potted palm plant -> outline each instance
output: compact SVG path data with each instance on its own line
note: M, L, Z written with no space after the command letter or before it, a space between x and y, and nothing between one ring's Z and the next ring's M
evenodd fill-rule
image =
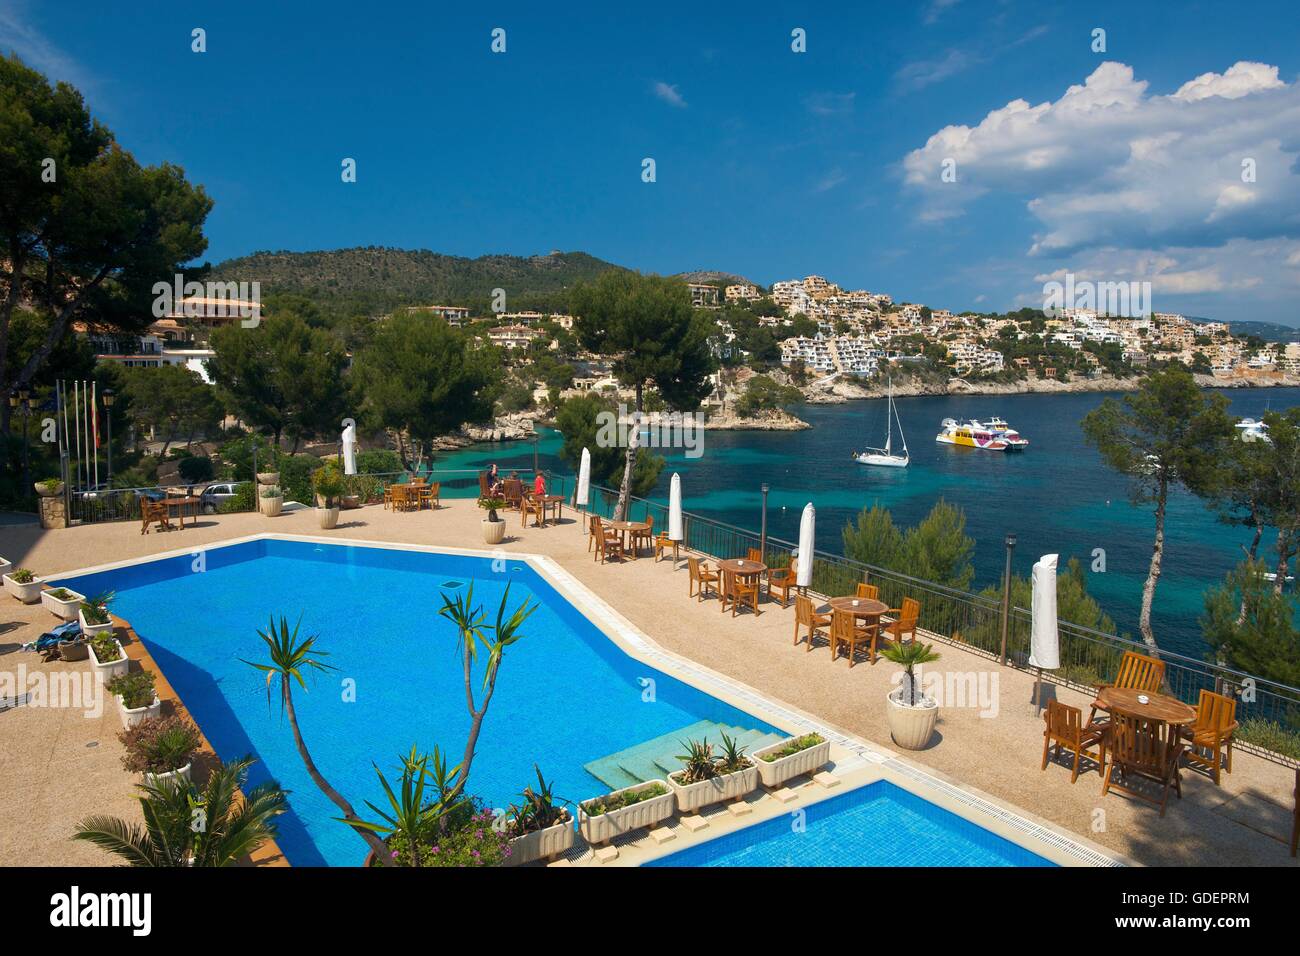
M94 671L106 682L111 682L114 678L127 674L129 662L119 641L110 632L98 634L88 639L90 660Z
M267 783L246 790L247 770L254 758L250 756L218 766L210 775L201 792L182 778L144 784L140 799L144 825L104 815L90 816L78 825L73 839L88 841L122 858L131 866L170 867L227 867L236 863L276 836L274 817L287 810L285 795L277 783ZM194 807L203 806L205 827L194 827Z
M269 485L261 488L260 495L260 509L265 516L274 517L282 513L284 499L282 491L278 485Z
M911 750L920 750L927 746L933 734L938 714L938 705L935 699L924 694L919 687L919 677L914 668L940 659L940 654L933 652L933 647L914 640L905 643L892 643L881 652L886 659L904 668L900 686L887 695L887 718L891 736L900 747Z
M82 632L92 638L99 634L112 634L114 628L108 609L108 605L113 596L111 593L102 594L81 602L78 612L78 618Z
M327 462L313 473L313 484L316 497L316 511L321 529L333 529L337 524L341 497L345 491L343 477L336 463Z
M116 696L120 715L124 725L129 728L148 718L157 717L161 711L161 703L155 692L155 678L152 672L142 670L117 676L107 685L109 692Z
M24 604L33 604L40 600L40 596L43 586L43 580L28 569L19 567L3 575L3 581L4 589L14 598Z
M487 517L481 521L485 543L490 544L500 544L504 538L506 522L497 515L497 509L505 507L506 501L501 498L483 498L478 501L478 506L488 512Z
M623 788L579 804L579 828L585 840L592 845L607 843L616 837L644 827L652 827L673 815L675 802L673 792L663 780L654 780Z
M745 754L745 748L723 732L721 752L716 755L707 740L682 742L687 752L677 757L684 765L682 770L669 774L667 779L676 796L677 807L680 812L693 812L717 802L742 799L757 787L759 770Z
M124 746L122 764L126 770L143 774L146 783L155 786L179 778L189 784L191 777L192 757L203 743L197 728L187 720L178 716L148 718L120 732L118 738Z
M85 596L64 588L55 588L41 591L40 599L43 606L56 616L65 621L77 620L80 605L85 600Z
M555 804L551 785L544 780L539 768L535 763L538 786L537 790L527 787L522 791L523 805L509 807L506 827L511 853L506 859L508 865L518 865L545 858L552 861L572 847L575 837L572 815L566 807Z

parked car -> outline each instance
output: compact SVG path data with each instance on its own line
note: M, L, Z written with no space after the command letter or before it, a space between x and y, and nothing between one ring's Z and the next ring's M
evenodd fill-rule
M223 503L234 498L237 494L238 482L219 482L207 486L200 496L200 508L204 514L215 514Z

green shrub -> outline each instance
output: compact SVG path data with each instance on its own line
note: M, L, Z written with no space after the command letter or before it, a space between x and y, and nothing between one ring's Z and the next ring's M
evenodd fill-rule
M27 584L32 582L35 578L34 573L28 569L20 567L7 572L10 579L18 584Z
M431 820L420 838L420 862L422 867L497 867L510 856L507 833L494 827L494 812L489 808L484 808L476 798L470 798L438 820ZM409 838L402 832L389 837L390 860L379 863L401 866L413 865Z
M116 677L107 684L109 692L122 698L125 709L136 709L150 705L155 697L155 677L152 672L141 670Z
M214 468L211 458L194 456L181 459L179 467L179 473L183 480L191 484L209 481L214 477Z
M218 513L235 513L246 512L255 510L255 485L251 482L237 483L234 496L218 504Z
M590 800L582 804L582 809L590 816L597 816L643 802L654 797L665 795L669 792L664 784L656 782L640 788L608 795Z
M173 772L189 763L194 753L201 745L201 737L192 723L178 716L146 718L136 725L119 733L118 737L125 749L122 759L123 768L132 772L159 774Z
M91 639L90 644L97 660L101 663L107 663L121 659L122 652L118 643L113 635L109 633L100 633Z
M815 733L810 733L791 740L788 744L779 750L762 755L760 759L769 763L782 758L787 757L822 743L824 738Z
M356 455L356 468L359 475L401 472L404 468L400 457L396 452L389 450L375 449L361 452Z

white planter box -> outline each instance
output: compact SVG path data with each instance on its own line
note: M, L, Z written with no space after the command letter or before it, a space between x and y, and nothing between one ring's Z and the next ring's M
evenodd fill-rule
M64 621L78 620L80 603L86 600L84 596L64 588L71 597L64 599L60 599L53 596L54 590L42 590L40 599L43 606Z
M118 676L126 674L129 668L129 662L119 641L113 641L119 652L119 656L116 660L105 662L100 662L95 653L93 645L89 646L89 657L91 661L93 671L101 676L105 683Z
M160 774L144 773L145 782L160 788L166 782L179 778L186 783L191 783L191 775L192 761L174 771Z
M745 769L695 783L683 785L677 782L671 773L668 777L668 783L675 795L678 811L685 813L693 812L715 803L742 798L756 788L758 783L758 768L752 765Z
M792 737L760 749L751 755L758 770L761 781L764 786L772 788L779 787L789 780L800 775L817 773L829 760L830 743L826 740L793 754L769 762L762 759L765 754L779 752L796 738Z
M642 801L636 804L590 817L580 804L579 808L579 828L585 840L594 845L605 843L618 836L645 827L651 827L673 815L675 806L674 792L664 780L653 780L611 792L608 796L641 789L656 783L668 788L666 793Z
M14 598L24 604L34 604L40 600L40 595L43 589L43 579L36 575L31 582L25 583L16 582L6 572L3 576L4 589Z
M145 719L159 716L161 709L161 700L155 695L152 703L146 706L132 709L126 709L122 696L115 694L120 715L125 727L134 727Z
M528 833L510 840L511 855L506 859L506 865L511 866L521 865L545 858L554 859L571 848L575 841L575 833L572 815L565 811L565 820L544 830Z
M912 706L901 703L894 697L897 692L891 692L887 697L887 715L888 725L894 742L904 749L920 750L925 748L932 737L938 714L937 702L932 698L920 697L916 706Z
M87 622L83 612L79 608L77 616L82 632L89 638L105 633L113 633L114 627L111 621L105 624L94 624Z
M0 556L0 575L6 574L12 566L11 562Z

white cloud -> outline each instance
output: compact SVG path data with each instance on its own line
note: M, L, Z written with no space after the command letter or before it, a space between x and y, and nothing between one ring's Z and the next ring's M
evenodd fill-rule
M841 168L836 166L823 176L814 186L814 191L819 193L828 191L845 182L847 177Z
M675 84L669 84L662 81L658 81L653 86L653 92L655 96L675 107L682 108L686 108L687 104Z
M1041 226L1030 250L1035 254L1065 254L1092 247L1142 241L1149 244L1216 245L1232 239L1298 235L1300 226L1300 85L1279 82L1276 67L1240 62L1223 74L1203 74L1171 95L1153 95L1128 65L1108 61L1056 100L1033 105L1020 98L986 114L977 124L945 126L903 159L905 181L921 195L921 219L931 222L961 214L973 200L989 192L1022 200ZM956 161L957 183L941 181L944 159ZM1255 182L1242 182L1242 163L1253 159Z
M822 92L812 94L805 99L805 105L810 112L816 115L825 116L849 113L853 111L856 97L856 92L840 93Z
M78 63L45 37L33 23L23 0L15 0L11 3L0 3L0 56L13 51L29 66L47 75L51 82L64 81L76 86L83 94L88 94L93 79Z

